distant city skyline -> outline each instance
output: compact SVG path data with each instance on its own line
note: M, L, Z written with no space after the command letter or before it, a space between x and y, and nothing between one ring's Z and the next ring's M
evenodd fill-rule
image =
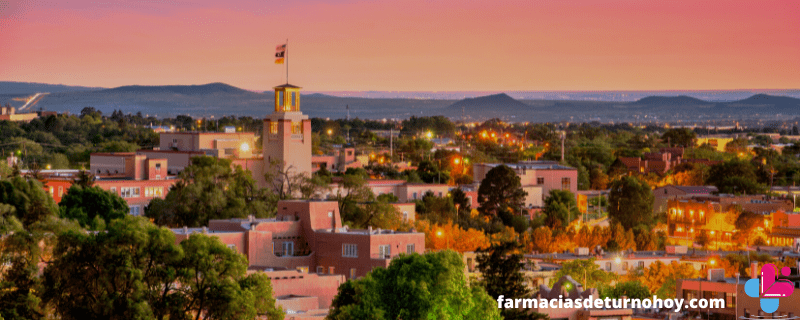
M283 65L273 65L274 47L288 39L289 81L312 91L558 91L800 89L800 22L800 3L789 1L723 1L681 2L623 1L500 1L496 2L432 1L388 1L374 2L311 0L285 2L252 0L229 3L178 0L129 3L122 1L74 1L0 0L0 80L106 87L129 85L177 85L222 82L249 90L264 91L285 82Z

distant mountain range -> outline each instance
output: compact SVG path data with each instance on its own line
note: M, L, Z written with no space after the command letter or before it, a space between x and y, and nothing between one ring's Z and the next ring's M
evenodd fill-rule
M444 115L454 119L481 120L500 118L511 121L545 122L550 121L644 121L654 119L661 121L719 119L762 117L772 119L790 119L800 115L800 99L784 96L757 94L728 102L710 101L686 95L670 96L649 96L633 101L609 101L542 99L514 99L511 95L504 93L458 99L380 98L343 97L320 93L302 94L301 109L312 117L346 118L346 106L350 106L350 116L364 119L405 118L412 116ZM0 82L0 104L24 105L23 97L39 92L50 92L32 108L77 113L88 105L108 114L117 109L127 113L139 113L167 117L185 114L194 116L229 115L263 117L273 111L273 96L271 91L266 93L245 90L223 83L213 83L201 85L139 86L126 86L107 89L30 83Z

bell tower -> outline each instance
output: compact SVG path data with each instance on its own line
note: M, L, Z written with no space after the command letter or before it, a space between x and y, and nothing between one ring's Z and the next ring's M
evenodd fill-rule
M264 165L264 172L273 172L277 169L293 174L303 174L311 177L311 152L312 148L311 127L309 118L300 111L300 88L289 83L274 87L275 92L274 111L264 119L262 138Z

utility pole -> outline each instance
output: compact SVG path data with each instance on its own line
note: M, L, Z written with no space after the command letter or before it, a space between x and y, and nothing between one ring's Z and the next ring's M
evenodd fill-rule
M565 145L565 139L566 133L564 130L561 135L561 162L563 163L565 160L565 149L564 151Z

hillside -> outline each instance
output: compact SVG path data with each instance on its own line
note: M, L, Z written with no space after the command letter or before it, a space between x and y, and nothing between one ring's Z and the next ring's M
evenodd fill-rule
M71 86L56 84L34 83L24 82L20 82L0 81L0 95L27 95L42 92L59 92L82 91L91 91L103 89L104 88L94 87Z

